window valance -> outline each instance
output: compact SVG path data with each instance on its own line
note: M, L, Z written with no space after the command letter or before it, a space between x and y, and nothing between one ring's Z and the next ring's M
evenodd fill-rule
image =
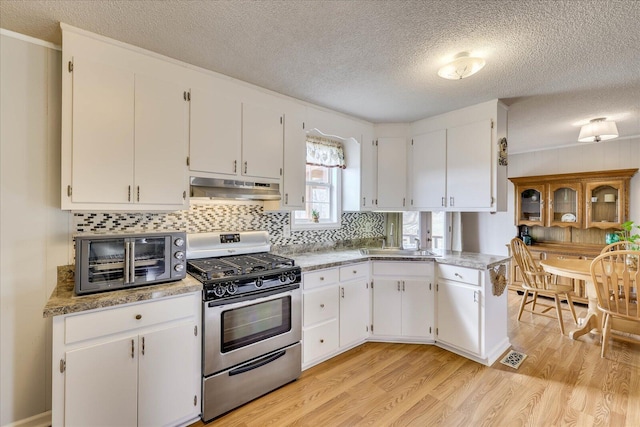
M307 136L306 143L306 163L310 165L330 167L335 167L345 169L346 167L343 147L341 143L330 139L313 136Z

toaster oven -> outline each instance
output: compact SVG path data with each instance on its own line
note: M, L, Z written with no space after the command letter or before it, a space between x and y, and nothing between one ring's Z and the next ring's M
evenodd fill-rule
M186 258L185 254L186 232L169 232L99 235L79 235L75 237L76 254L75 273L75 293L80 295L147 285L179 280L186 276Z

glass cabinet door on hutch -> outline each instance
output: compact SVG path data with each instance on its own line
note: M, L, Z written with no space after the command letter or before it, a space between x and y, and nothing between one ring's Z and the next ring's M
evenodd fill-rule
M582 223L582 189L579 183L570 184L564 183L549 183L548 200L548 213L546 226L580 227Z
M545 199L544 185L518 185L516 189L517 193L516 208L517 206L517 225L528 225L532 226L537 225L544 226L544 217L545 213L544 206L544 197Z
M606 229L619 227L623 221L622 212L627 203L622 189L623 185L623 181L601 181L586 184L586 198L585 203L587 208L586 223L586 227L592 227Z

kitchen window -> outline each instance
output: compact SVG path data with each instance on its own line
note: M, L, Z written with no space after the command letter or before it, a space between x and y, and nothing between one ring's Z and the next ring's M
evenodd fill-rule
M291 227L294 230L339 228L341 224L341 169L345 168L344 155L341 143L326 138L307 136L307 142L305 209L291 213Z

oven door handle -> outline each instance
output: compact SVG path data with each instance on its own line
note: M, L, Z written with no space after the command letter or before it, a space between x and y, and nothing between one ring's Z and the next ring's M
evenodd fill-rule
M286 354L286 350L282 350L278 352L264 357L248 364L240 367L236 369L229 371L229 376L232 376L241 374L258 368L268 364L278 359Z

